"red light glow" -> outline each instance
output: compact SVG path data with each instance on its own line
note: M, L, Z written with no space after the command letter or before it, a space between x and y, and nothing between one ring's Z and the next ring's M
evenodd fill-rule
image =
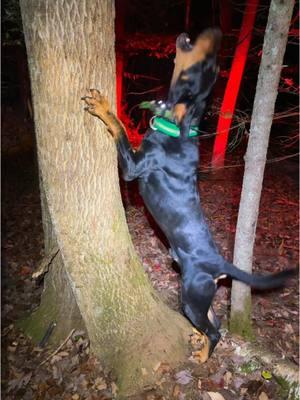
M224 95L217 127L217 134L214 145L212 164L213 167L220 167L224 166L224 162L229 132L235 108L237 98L247 58L249 48L251 40L258 2L260 0L249 0L247 3L239 36L238 44L236 48L229 76Z

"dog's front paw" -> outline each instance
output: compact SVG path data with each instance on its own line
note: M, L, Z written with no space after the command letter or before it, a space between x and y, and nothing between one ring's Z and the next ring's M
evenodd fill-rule
M96 89L90 89L90 96L85 96L81 98L86 104L85 110L91 114L100 118L103 122L107 123L107 118L110 111L110 107L107 98L100 94L100 92Z

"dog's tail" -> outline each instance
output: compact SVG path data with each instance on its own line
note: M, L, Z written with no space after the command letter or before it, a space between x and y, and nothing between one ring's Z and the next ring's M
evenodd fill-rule
M271 289L280 287L284 285L287 279L295 275L296 273L296 269L288 269L277 273L264 276L250 274L246 272L241 270L232 264L227 262L225 264L225 271L224 273L232 278L242 282L256 289L262 290L267 289Z

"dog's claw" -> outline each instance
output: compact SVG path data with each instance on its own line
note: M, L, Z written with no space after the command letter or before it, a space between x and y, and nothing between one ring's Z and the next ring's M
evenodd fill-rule
M90 91L92 95L92 97L99 101L101 101L103 98L104 100L104 98L99 91L100 90L94 89L90 89Z
M101 95L99 91L96 89L89 89L90 95L88 95L81 97L81 101L82 99L86 104L88 106L83 109L88 112L92 115L99 117L102 121L108 125L108 120L109 120L108 116L110 109L110 107L108 101L105 96Z

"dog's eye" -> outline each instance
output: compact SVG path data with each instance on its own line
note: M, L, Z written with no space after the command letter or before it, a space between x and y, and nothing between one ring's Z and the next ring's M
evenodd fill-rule
M181 79L187 81L185 80L189 80L189 76L187 74L183 74L181 77Z

